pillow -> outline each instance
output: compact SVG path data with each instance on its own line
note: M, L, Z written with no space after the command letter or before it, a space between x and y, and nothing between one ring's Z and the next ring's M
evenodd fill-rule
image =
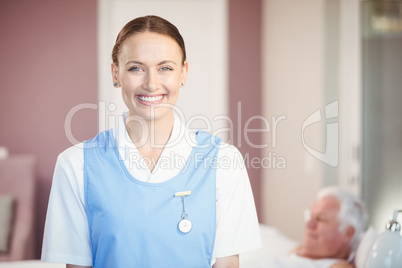
M377 233L374 228L370 226L363 236L356 251L355 262L355 264L356 268L363 268L367 255L371 249L371 247L377 237Z
M0 195L0 252L4 253L8 252L9 248L9 240L12 228L11 229L11 225L13 217L13 209L14 197L10 195Z

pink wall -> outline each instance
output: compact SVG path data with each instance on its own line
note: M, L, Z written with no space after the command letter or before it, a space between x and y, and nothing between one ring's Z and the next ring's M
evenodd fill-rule
M0 6L0 78L2 82L0 89L0 146L7 146L11 154L30 153L38 156L38 179L37 220L37 255L39 259L45 217L54 166L58 153L72 145L65 136L64 123L66 115L71 108L80 103L97 103L97 58L96 49L97 11L97 0L74 0L64 1L42 0L2 0ZM252 116L261 114L261 0L246 1L242 0L229 0L229 94L230 114L236 127L243 129L245 121ZM78 140L83 140L94 136L97 131L97 111L88 109L76 114L73 119L72 131ZM252 185L258 212L261 212L261 170L249 168L249 174ZM243 154L248 153L250 157L260 157L261 151L248 145L242 136L240 146L236 132L233 140ZM255 143L261 143L261 133L251 133L248 137ZM242 106L241 115L242 121L238 126L238 101ZM251 127L259 128L258 124Z
M0 4L0 109L0 146L7 146L11 154L30 153L38 156L38 188L36 233L37 239L36 257L39 257L46 211L54 166L58 154L72 144L66 138L64 127L64 119L69 110L77 104L86 102L97 103L97 13L97 0L74 0L64 1L42 0L2 0ZM72 132L79 141L95 136L97 130L97 111L87 109L76 114L73 120Z
M246 121L250 118L257 115L262 115L261 101L262 97L262 80L261 71L262 65L261 61L262 55L261 27L262 23L262 4L261 0L246 1L244 0L230 0L228 13L229 17L229 112L230 116L234 123L234 130L239 128L243 131ZM247 142L243 132L240 138L236 130L234 133L234 145L237 146L243 155L249 154L249 159L256 157L261 158L262 153L261 149L253 148L252 144L262 144L262 137L261 133L249 133L248 138L250 142ZM249 167L248 171L255 199L258 214L260 215L261 211L261 169ZM249 128L261 129L261 120L255 120L250 124ZM241 111L238 106L239 101L241 104ZM237 143L239 137L242 144Z

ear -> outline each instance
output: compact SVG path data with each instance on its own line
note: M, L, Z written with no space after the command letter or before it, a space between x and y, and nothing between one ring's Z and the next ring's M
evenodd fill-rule
M345 241L345 242L349 243L349 242L353 237L355 233L355 228L352 226L348 226L343 232L343 237Z
M188 71L188 63L186 60L183 64L180 78L180 82L184 82L184 84L186 84L186 80Z
M112 63L111 66L111 70L113 82L113 84L117 83L117 86L114 87L119 87L120 85L120 83L118 79L118 75L119 71L118 66L114 63Z

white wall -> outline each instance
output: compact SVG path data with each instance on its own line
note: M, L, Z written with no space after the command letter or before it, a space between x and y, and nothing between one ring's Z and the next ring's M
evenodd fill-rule
M177 106L181 108L187 120L191 117L197 115L206 116L212 123L213 130L225 124L224 120L213 122L213 116L228 114L227 93L227 6L226 0L193 0L189 1L173 0L166 1L160 0L134 0L130 1L120 0L99 0L99 30L98 34L99 44L98 58L99 62L99 99L101 103L100 108L100 131L113 125L113 121L108 116L113 115L120 115L126 108L122 100L120 90L113 88L110 72L111 53L114 42L119 31L127 22L139 16L151 15L158 15L170 21L179 29L186 43L187 58L189 63L189 72L186 85L181 91ZM201 119L192 124L191 128L205 127ZM116 112L108 109L110 103L117 104Z
M279 123L277 130L277 147L268 148L264 154L275 152L277 158L281 157L286 160L286 169L273 168L264 170L263 177L263 221L278 228L295 239L301 240L304 227L303 210L311 205L318 190L322 187L335 184L353 191L357 195L361 195L361 160L358 156L361 145L361 116L360 109L361 97L359 0L307 0L303 1L291 0L278 1L274 0L264 0L263 45L264 63L263 67L264 103L264 115L268 117L285 115L286 119ZM308 117L318 109L322 119L306 127L303 142L301 135L303 124ZM316 151L315 157L306 150L306 145ZM329 118L328 108L332 108L333 117ZM324 154L326 158L315 158ZM334 151L330 152L331 145Z
M277 124L275 148L272 141L273 135L264 138L271 146L264 151L265 156L275 153L276 161L286 161L286 168L274 167L263 169L263 222L277 228L294 239L301 240L304 227L303 210L309 207L322 184L323 168L324 164L307 152L302 143L301 133L303 122L314 112L324 108L324 36L324 0L285 0L281 1L273 0L265 0L263 12L263 113L272 123L271 117L287 116ZM305 131L305 142L311 147L319 151L325 151L323 136L325 129L325 120L307 127Z
M394 16L374 13L375 2L364 2L362 9L364 16L364 30L362 41L362 56L364 65L362 66L363 88L362 100L363 104L363 154L364 166L363 195L369 215L371 225L375 227L378 232L383 232L387 221L391 220L393 211L397 209L402 209L402 168L401 164L402 156L402 122L401 118L402 110L401 102L402 98L402 78L401 74L402 66L402 28L398 31L387 29L387 23L395 20ZM402 7L402 2L390 2L395 10ZM399 223L402 219L402 215L398 215ZM380 17L382 24L376 23Z

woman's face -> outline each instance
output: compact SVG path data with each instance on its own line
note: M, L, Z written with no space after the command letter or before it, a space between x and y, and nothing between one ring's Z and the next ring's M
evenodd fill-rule
M178 98L181 82L185 83L188 66L186 61L183 65L181 49L174 39L167 36L151 32L145 32L136 34L130 37L122 44L118 59L119 66L112 64L112 70L113 80L121 86L123 99L129 110L129 116L134 115L139 116L147 120L157 120L172 117L172 108L175 104Z

